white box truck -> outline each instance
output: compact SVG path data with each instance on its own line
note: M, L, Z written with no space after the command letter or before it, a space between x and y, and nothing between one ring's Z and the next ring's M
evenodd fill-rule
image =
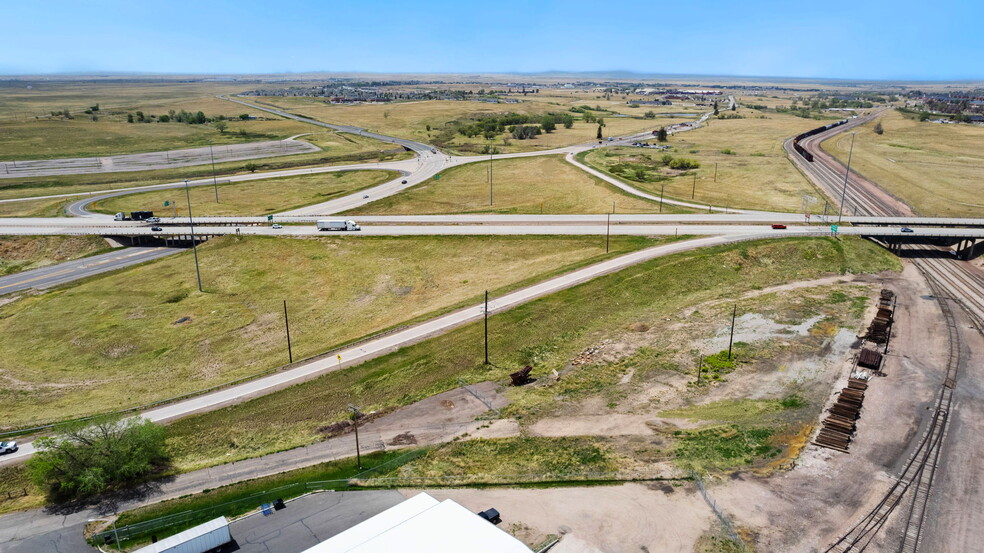
M361 230L361 227L353 221L349 220L319 220L317 223L317 230L322 231L328 230L331 231L357 231Z
M135 553L203 553L212 551L232 541L228 520L224 517L220 517L159 541L136 551Z

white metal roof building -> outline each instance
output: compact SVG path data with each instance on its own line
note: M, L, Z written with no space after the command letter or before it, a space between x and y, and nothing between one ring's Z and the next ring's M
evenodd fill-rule
M425 493L421 493L307 550L302 553L460 553L465 550L471 553L531 553L530 549L514 537L450 499L440 502Z

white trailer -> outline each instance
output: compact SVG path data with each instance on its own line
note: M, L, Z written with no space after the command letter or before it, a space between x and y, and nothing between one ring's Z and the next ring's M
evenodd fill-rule
M353 221L349 220L319 220L317 223L317 230L322 231L328 230L331 231L357 231L361 230L361 227Z
M224 517L220 517L167 538L140 549L133 553L204 553L215 550L232 541L228 520Z

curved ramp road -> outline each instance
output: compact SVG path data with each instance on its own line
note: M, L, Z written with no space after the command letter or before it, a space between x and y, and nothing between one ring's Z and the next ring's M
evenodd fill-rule
M30 289L44 289L87 277L127 267L184 251L180 248L152 247L134 247L80 259L0 277L0 295Z
M208 411L256 397L346 367L356 365L482 318L484 314L484 304L478 304L455 311L393 333L333 352L343 358L340 364L334 355L308 362L287 370L244 383L142 412L141 416L153 421L168 421L195 413ZM708 237L662 245L630 253L580 269L510 293L489 302L489 313L500 312L552 293L569 288L596 278L658 257L700 248L771 236L768 234L746 234ZM34 453L33 444L29 442L21 445L20 451L0 457L0 466L25 460Z
M318 147L308 142L295 140L296 136L284 140L256 142L164 151L99 157L12 161L0 162L0 179L119 172L146 171L207 164L213 162L223 162L283 156L320 151Z

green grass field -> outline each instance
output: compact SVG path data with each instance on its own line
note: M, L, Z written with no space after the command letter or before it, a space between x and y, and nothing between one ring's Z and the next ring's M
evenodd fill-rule
M109 250L109 246L105 240L97 236L0 236L0 276L79 258Z
M257 173L278 170L312 166L341 165L408 159L414 155L396 146L369 138L341 133L329 132L318 132L302 138L320 146L324 151L304 154L244 161L217 163L215 169L219 179L227 176L247 173L246 163L255 163ZM175 182L187 178L208 178L213 176L211 164L178 168L135 172L108 173L8 179L0 179L0 199L32 197L57 194L85 192ZM4 209L0 203L0 214Z
M762 120L758 111L740 108L737 113L745 119L711 119L707 127L670 136L668 143L672 148L668 153L629 147L597 149L584 154L584 160L595 168L608 172L648 192L658 194L662 185L668 197L727 207L800 212L802 208L804 195L821 196L787 159L782 144L786 138L817 126L817 122L788 115L769 113ZM686 158L698 161L701 165L697 170L674 171L662 166L661 157L667 153L675 158ZM646 173L645 179L634 178L636 168ZM628 172L618 172L617 167L628 167Z
M965 124L938 124L922 122L893 110L886 113L874 121L857 128L851 168L908 203L924 216L955 217L979 217L984 211L984 127ZM851 141L851 133L842 133L823 142L821 148L846 163ZM873 130L879 120L885 130L882 135L875 134Z
M191 201L195 215L204 216L247 215L262 215L301 207L326 201L382 183L397 177L398 173L387 171L347 171L339 172L261 180L235 184L222 185L218 187L219 203L215 202L215 190L207 185L190 188ZM184 215L188 213L184 189L174 189L113 197L92 205L92 210L105 213L129 212L136 210L152 210L163 216ZM171 206L163 207L165 201L171 202Z
M439 179L431 179L399 194L382 199L352 211L353 214L383 214L388 215L458 213L535 213L560 214L612 212L613 202L618 213L656 213L659 209L658 203L631 196L569 164L560 156L545 156L540 157L497 160L492 162L493 182L493 205L489 206L488 162L481 162L455 167L442 172ZM671 212L669 204L664 204L664 212Z
M177 467L187 470L264 454L317 441L320 427L345 418L347 404L354 401L367 410L379 411L406 404L458 386L459 377L473 382L501 378L527 364L533 364L538 375L561 369L579 352L614 331L637 321L664 317L684 307L714 299L729 298L757 288L830 274L870 272L899 268L898 261L873 244L861 240L796 239L719 247L657 259L546 297L489 318L492 366L482 365L482 324L469 325L369 362L235 406L177 421L170 429ZM648 367L664 363L655 352L639 362ZM597 371L599 386L603 387L608 373Z
M135 406L249 376L287 363L282 300L288 301L294 359L304 359L361 336L475 300L486 288L494 293L653 243L647 239L627 237L612 240L612 252L606 256L604 240L576 237L496 237L330 238L296 239L229 237L211 240L198 250L205 293L197 293L192 255L187 252L0 306L0 372L8 382L0 391L0 400L5 404L4 429Z

